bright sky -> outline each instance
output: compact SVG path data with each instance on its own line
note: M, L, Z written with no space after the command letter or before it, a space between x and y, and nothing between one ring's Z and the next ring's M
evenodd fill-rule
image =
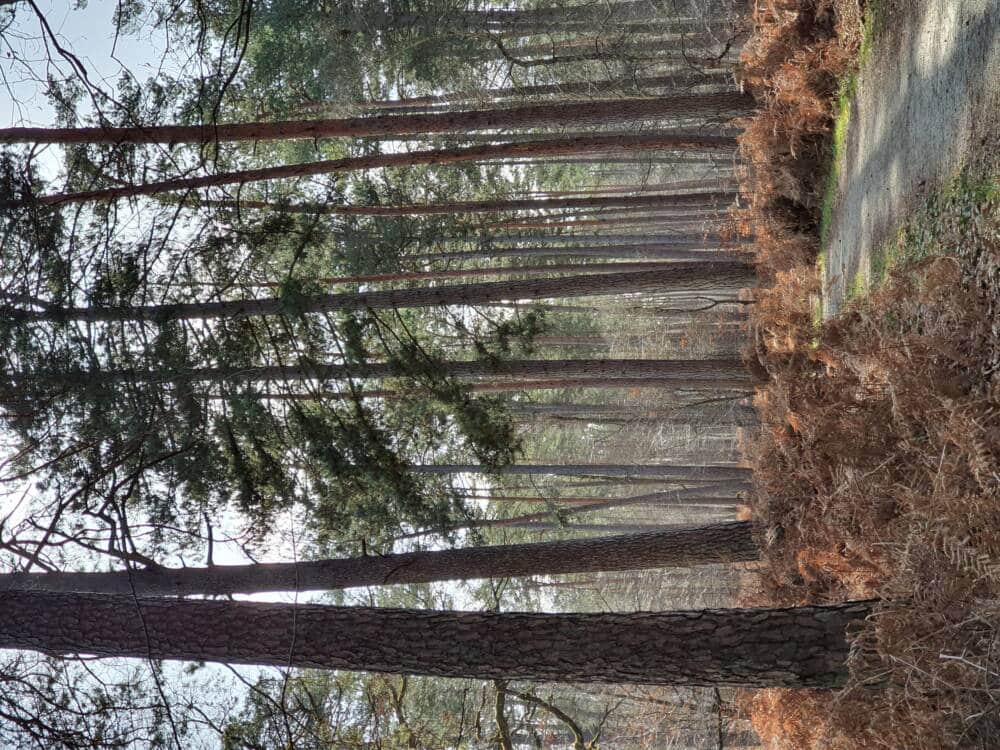
M160 68L168 40L164 32L154 30L147 24L141 24L142 33L138 36L128 33L117 36L113 16L118 0L91 0L82 10L71 0L35 0L59 44L79 59L94 85L113 92L117 77L126 68L140 81L154 76ZM2 58L0 62L3 89L0 93L0 121L3 127L19 125L47 125L52 123L52 112L37 79L48 74L61 79L70 72L69 64L62 59L30 6L23 3L2 11ZM13 23L9 22L11 10L15 12ZM55 66L48 63L49 59L56 60Z

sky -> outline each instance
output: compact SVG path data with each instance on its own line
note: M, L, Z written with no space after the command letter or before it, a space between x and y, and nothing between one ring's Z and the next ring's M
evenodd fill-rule
M57 42L79 59L92 83L106 90L113 90L116 78L126 68L141 81L155 75L164 61L164 51L168 49L167 34L142 23L140 34L117 34L113 18L118 0L90 0L84 8L76 8L76 0L37 0L36 4L44 16ZM3 88L0 92L0 121L3 127L52 124L53 114L37 79L43 75L65 76L70 70L68 63L59 59L51 37L47 39L41 23L31 7L23 3L2 11L2 57L0 61ZM57 58L57 65L46 64L50 58ZM14 13L13 22L9 21L12 9Z
M36 0L36 5L48 24L46 28L31 7L23 2L0 10L0 127L50 126L54 124L54 111L44 93L44 81L48 75L58 80L68 78L72 73L71 65L60 54L55 45L73 54L94 86L109 93L114 92L117 78L127 69L139 81L145 81L161 72L175 69L168 53L170 40L166 31L154 29L147 16L138 20L139 33L117 32L114 15L119 0L84 0L84 7L77 7L79 0ZM60 156L57 148L49 146L38 150L35 162L44 178L51 179L59 174Z

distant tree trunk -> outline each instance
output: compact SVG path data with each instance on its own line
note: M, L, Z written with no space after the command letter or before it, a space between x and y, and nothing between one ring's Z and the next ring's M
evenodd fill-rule
M569 360L481 360L428 363L436 374L454 377L503 377L516 379L515 390L533 387L522 378L576 377L575 382L597 387L622 379L657 382L675 386L728 387L735 385L750 388L754 382L741 362L735 359L697 360L592 360L573 359ZM412 377L414 373L405 366L397 363L333 364L310 363L301 365L280 365L192 368L181 370L91 370L21 373L10 379L17 384L50 384L71 385L183 381L210 383L214 382L237 383L272 381L324 381L360 378Z
M301 138L362 137L440 133L462 133L479 130L503 130L519 128L534 128L571 123L599 124L635 120L661 119L673 116L700 118L734 110L747 112L753 101L752 96L736 91L661 97L654 98L525 105L513 107L427 114L380 115L340 119L315 119L227 124L65 128L44 128L24 127L0 129L0 143L120 144L201 143L253 140L283 140Z
M684 191L729 190L736 186L736 180L723 177L716 177L708 179L676 180L667 182L650 182L623 184L604 184L578 185L576 189L568 190L539 190L528 193L528 195L543 198L558 198L576 196L590 196L632 194L651 194L656 193Z
M708 262L677 263L661 270L495 282L325 295L302 300L301 311L313 313L355 309L381 309L485 304L492 301L592 296L650 291L663 292L674 290L696 291L724 289L733 290L749 286L752 280L749 266L739 261L712 261ZM141 320L161 322L169 320L227 318L280 314L288 305L281 297L268 299L183 303L128 307L52 308L27 310L6 305L0 306L0 313L9 319L23 321L104 321Z
M437 95L410 97L393 100L363 102L362 106L374 109L403 109L422 106L467 101L489 101L503 98L600 93L612 91L625 95L632 93L648 95L660 89L676 90L694 86L707 85L721 86L734 83L732 71L714 71L705 73L697 72L683 72L659 76L627 77L598 81L566 82L562 83L516 86L478 91L473 90ZM322 109L329 106L323 102L308 106L312 109Z
M654 477L666 480L680 479L693 480L722 480L743 479L750 476L750 470L740 467L661 464L514 464L495 469L477 464L424 464L409 467L414 473L433 474L489 474L496 473L504 475L638 477Z
M745 373L737 378L719 377L710 379L675 377L603 377L599 378L577 377L556 377L541 379L506 379L484 380L467 383L466 387L473 393L497 393L527 391L576 389L584 388L637 390L651 388L669 392L685 390L737 391L749 396L752 383ZM351 399L394 398L410 398L411 394L388 389L349 392L324 391L263 393L260 397L273 400L302 401ZM83 378L90 378L90 382L95 382L96 373L80 372L67 378L53 374L40 373L37 382L76 384L83 382ZM107 382L145 377L143 373L136 372L126 373L101 374L100 378ZM284 372L280 374L282 381L311 380L309 373ZM227 378L224 374L217 375L210 371L205 378L210 381L221 382ZM196 379L187 374L160 374L159 381L166 377ZM219 399L226 397L199 393L201 397Z
M683 490L663 491L628 497L614 498L585 505L576 506L565 511L570 515L593 512L637 505L654 505L660 508L690 507L711 508L729 508L739 503L735 493L749 489L749 484L738 480L725 480Z
M741 482L731 481L711 484L705 487L697 487L669 492L659 492L604 501L596 500L586 504L575 504L570 508L559 508L558 515L566 517L604 510L634 505L652 504L662 507L697 507L706 508L731 507L736 504L736 498L704 497L706 492L722 492L727 484L736 487L747 488ZM474 528L479 529L513 527L532 528L538 523L549 524L558 513L551 511L541 511L507 518L476 519L462 524L459 528ZM557 518L554 522L558 525L563 519ZM573 524L572 528L578 528L578 524Z
M418 165L439 165L521 157L548 158L555 156L589 153L608 153L663 149L694 149L731 151L735 146L735 139L728 136L661 134L657 135L630 134L571 139L553 138L535 141L396 153L380 154L245 170L200 176L172 178L156 182L42 196L32 199L37 205L54 205L152 195L175 191L186 191L215 186L247 183L266 180L305 177L386 167L406 167ZM20 204L7 198L0 206Z
M271 603L8 591L0 594L0 648L70 654L352 670L487 679L765 687L834 688L846 680L847 629L871 613L872 602L766 610L708 610L668 613L600 614L546 614L436 611Z
M648 243L643 244L569 245L545 245L521 248L501 247L470 251L457 251L428 254L416 256L417 260L461 260L512 258L558 257L575 257L617 259L658 259L667 261L688 260L700 258L714 260L720 243L713 243L711 239L701 240L695 238L690 241L660 244Z
M649 505L673 507L729 507L737 504L736 492L748 489L748 484L737 481L728 481L707 484L682 490L663 491L633 496L618 497L603 501L596 497L579 496L499 495L493 494L485 495L471 494L463 496L467 499L503 504L554 504L559 506L562 514L572 515L631 505Z
M663 207L723 207L734 202L737 196L735 192L726 191L676 194L661 194L552 198L522 198L426 204L382 205L299 204L283 205L272 202L247 199L239 200L205 200L199 205L298 213L393 216L449 214L466 213L487 213L585 208L623 207L628 208Z
M161 568L115 573L20 573L0 575L0 592L14 590L124 594L136 593L140 596L200 596L341 589L367 586L602 571L629 570L757 560L758 551L748 522L731 522L634 535L382 555L355 558L197 568Z
M494 38L498 53L488 55L486 59L501 59L512 65L527 69L594 61L622 62L663 61L672 60L680 64L717 68L726 64L718 56L709 57L671 47L662 40L652 40L604 43L601 39L581 40L585 43L589 42L590 46L563 47L561 52L558 43L547 45L533 45L522 47L508 47L498 38ZM546 55L543 57L532 57L535 55Z
M508 407L512 414L528 419L537 418L553 421L588 421L618 424L642 420L647 420L670 424L711 424L749 426L757 423L756 413L752 408L727 404L681 405L671 408L632 406L609 404L552 403L534 404L511 403Z
M718 210L679 214L672 211L665 214L660 212L622 215L610 214L605 212L565 216L560 215L522 219L504 219L492 225L506 230L535 229L556 229L562 231L586 227L619 230L627 228L635 229L652 225L659 229L668 226L679 232L691 232L709 228L715 231L722 223L723 213Z
M488 277L517 276L573 272L600 273L648 270L661 270L670 268L669 257L657 261L617 262L607 262L587 264L515 265L459 268L425 271L401 271L383 274L358 275L335 277L319 277L310 279L313 283L335 285L365 283L363 284L410 281L430 281L470 277ZM282 286L283 282L256 282L243 284L246 287L277 288ZM686 257L676 259L689 261L697 258L697 254L688 252Z

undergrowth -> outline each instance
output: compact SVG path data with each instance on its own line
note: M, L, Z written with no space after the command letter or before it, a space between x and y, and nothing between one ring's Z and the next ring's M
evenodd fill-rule
M789 749L994 747L1000 732L1000 301L1000 200L993 171L965 175L906 226L894 246L877 257L872 291L858 295L836 319L821 323L814 314L819 285L816 267L822 201L838 83L856 58L863 39L858 5L817 0L760 0L755 11L756 30L743 56L743 77L764 105L759 116L747 122L740 146L749 164L743 188L749 208L740 215L743 228L756 237L756 261L766 285L755 304L753 361L771 376L755 400L763 425L746 449L756 477L751 509L765 556L756 591L747 593L747 604L777 606L877 597L882 603L854 636L849 686L836 695L804 691L762 691L747 696L748 712L767 747Z

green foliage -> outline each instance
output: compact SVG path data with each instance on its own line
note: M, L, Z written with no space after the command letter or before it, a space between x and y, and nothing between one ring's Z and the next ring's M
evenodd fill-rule
M869 272L872 287L878 286L887 278L891 270L898 265L920 261L933 256L964 253L981 242L979 238L987 234L991 215L995 215L1000 199L1000 184L995 173L985 172L973 166L964 170L947 185L932 194L900 228L894 238L874 249L869 260Z

